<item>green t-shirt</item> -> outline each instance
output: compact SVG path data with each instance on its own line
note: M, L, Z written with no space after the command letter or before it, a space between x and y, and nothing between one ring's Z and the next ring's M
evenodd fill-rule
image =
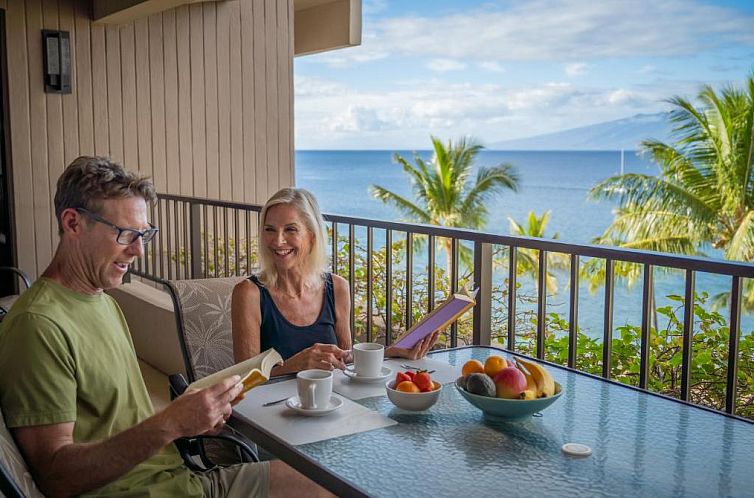
M137 362L126 322L114 299L105 294L88 295L75 292L49 279L41 278L19 298L0 326L0 404L9 428L69 422L75 422L73 437L76 443L93 442L105 439L133 426L152 415L153 411ZM203 496L201 481L186 468L174 445L169 445L157 454L136 466L115 482L83 495L92 497L109 496L127 497L156 496Z

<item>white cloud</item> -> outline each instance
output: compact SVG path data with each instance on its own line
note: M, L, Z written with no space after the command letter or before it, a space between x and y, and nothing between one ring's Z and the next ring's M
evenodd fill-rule
M632 105L635 101L635 95L632 91L624 89L617 89L605 95L605 102L610 105Z
M418 148L427 147L430 133L446 138L468 135L474 136L487 143L545 133L630 116L635 114L656 112L662 108L661 99L667 96L665 87L661 86L626 90L618 88L602 89L559 82L520 86L513 88L491 84L449 83L441 80L406 82L403 86L383 91L348 90L337 94L322 94L296 98L296 147L300 149L331 147L336 148Z
M387 0L364 0L362 4L362 12L364 16L368 16L380 13L386 11L388 7L388 3Z
M466 64L456 60L439 58L437 59L433 59L427 62L426 67L431 70L437 72L443 72L456 71L461 70L466 68Z
M567 76L572 77L578 76L584 74L587 68L587 64L582 62L572 63L565 66L564 70Z
M697 0L602 0L571 0L487 1L481 6L442 7L437 15L406 15L387 17L383 0L372 0L364 5L380 16L365 17L363 45L306 57L307 74L319 74L317 79L296 74L295 103L296 147L301 148L426 148L430 134L446 137L473 135L487 142L526 137L665 109L664 100L673 95L694 96L702 81L715 84L708 62L704 76L680 67L685 60L692 64L719 59L719 63L746 65L745 53L754 49L754 15ZM408 2L403 11L413 9Z
M653 64L647 64L640 67L637 72L640 74L650 74L655 73L657 69L655 65Z
M587 60L600 57L655 56L689 55L730 43L754 45L754 16L747 16L731 9L689 0L647 0L595 2L591 0L532 0L527 2L506 2L502 8L488 3L479 8L439 17L395 17L376 21L365 34L362 46L320 56L325 63L345 65L387 57L391 54L485 62L490 60L497 61Z
M376 109L353 105L349 105L345 111L338 114L331 119L325 118L323 123L328 130L332 132L353 132L376 131L385 129L390 124L380 118Z
M294 82L294 94L296 98L335 95L340 95L347 91L347 87L342 83L330 80L325 80L318 78L300 75L297 75Z
M493 61L484 61L479 63L479 67L485 70L496 73L502 73L506 71L503 66L497 62Z

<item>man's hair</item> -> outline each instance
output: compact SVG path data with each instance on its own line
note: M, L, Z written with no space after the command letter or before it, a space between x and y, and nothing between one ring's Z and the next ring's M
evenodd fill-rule
M109 199L119 199L133 197L141 197L147 202L153 202L156 198L155 190L151 181L144 175L126 170L119 164L106 157L80 156L69 165L57 181L57 189L54 199L55 211L60 233L62 233L61 214L65 209L74 208L83 208L95 213L99 213L102 207L102 202Z
M259 259L261 270L259 278L262 283L269 286L276 287L278 275L269 249L262 244L264 232L264 227L268 210L272 207L279 204L289 204L297 210L307 229L314 237L310 253L307 258L304 270L306 281L311 285L317 287L323 284L323 277L328 261L326 251L326 234L325 223L322 217L317 200L309 191L299 188L284 188L275 193L267 202L261 212L259 228Z

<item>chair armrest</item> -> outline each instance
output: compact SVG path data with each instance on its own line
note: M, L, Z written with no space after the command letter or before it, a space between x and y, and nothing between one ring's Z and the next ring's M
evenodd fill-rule
M181 395L188 388L188 384L182 374L178 373L179 374L172 374L168 376L169 384L170 395L170 399L172 400Z
M14 273L22 280L24 284L27 289L31 286L30 280L27 274L18 268L5 266L0 266L0 271L8 271Z
M242 462L259 462L259 458L252 443L243 436L235 432L230 427L226 427L222 432L216 435L200 435L178 439L174 442L185 463L191 470L198 471L207 470L215 466L206 455L202 442L210 440L224 440L233 443L238 449L241 455ZM181 395L187 389L188 384L182 374L171 374L169 378L171 400ZM198 457L202 463L200 467L193 458Z

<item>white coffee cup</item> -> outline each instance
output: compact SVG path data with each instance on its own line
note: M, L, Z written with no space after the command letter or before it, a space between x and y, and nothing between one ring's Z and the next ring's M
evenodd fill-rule
M376 377L380 375L384 358L384 346L377 343L357 343L352 348L353 362L356 375L366 377Z
M326 409L329 405L332 392L332 385L333 375L331 371L315 369L301 371L297 375L297 389L301 407L305 409L320 410Z

